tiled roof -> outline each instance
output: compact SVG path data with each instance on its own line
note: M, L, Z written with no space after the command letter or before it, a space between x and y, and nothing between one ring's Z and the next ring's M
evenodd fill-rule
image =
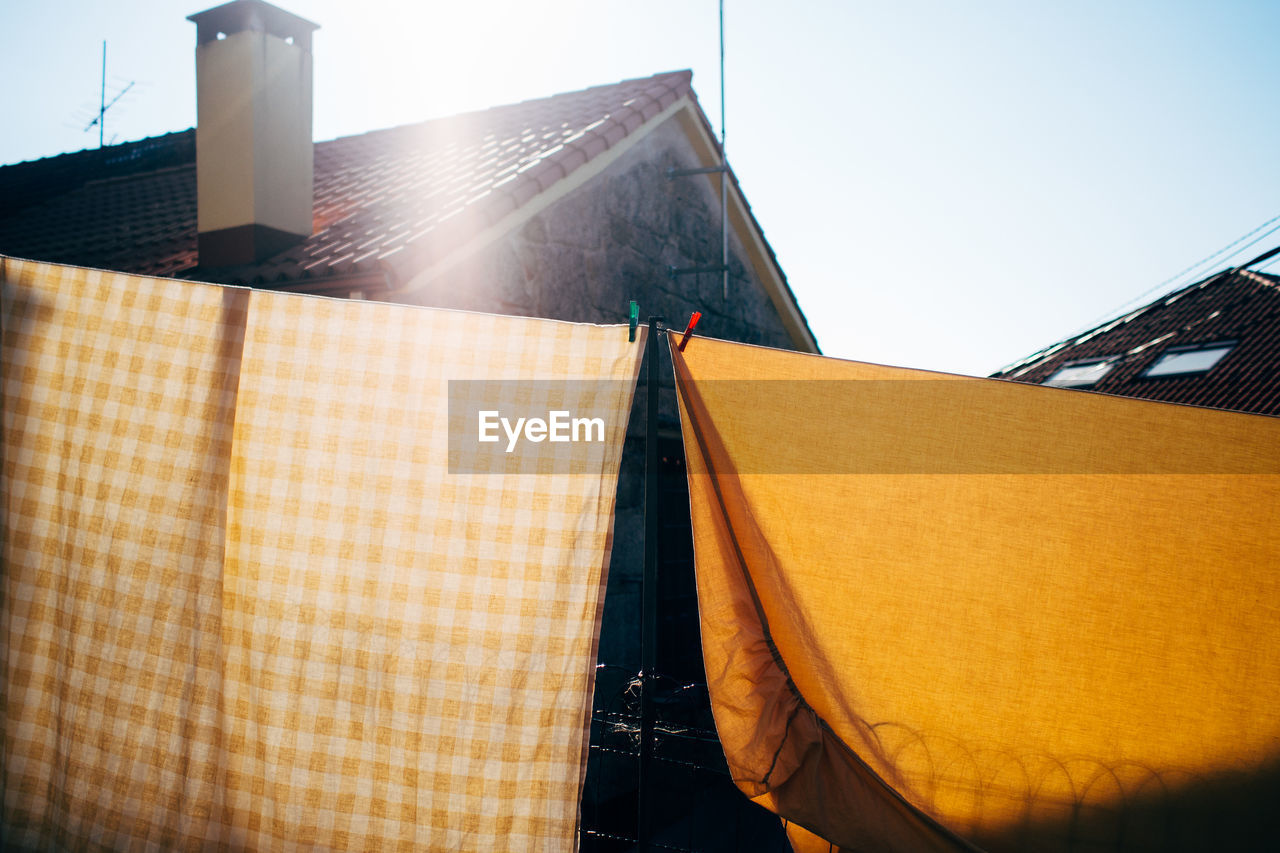
M0 222L24 209L81 186L89 181L121 177L167 167L192 163L195 156L195 139L193 129L132 142L93 149L0 167Z
M174 275L196 264L195 185L195 137L193 129L125 144L84 151L0 168L0 253L40 260L157 275Z
M1280 416L1280 277L1239 268L1209 277L1100 326L1033 355L998 372L995 377L1040 384L1060 368L1074 362L1115 358L1113 367L1087 390L1112 394ZM1207 372L1187 375L1145 377L1143 373L1164 354L1183 346L1235 342L1234 348Z
M40 260L150 274L269 286L300 282L323 286L323 280L371 271L406 276L428 264L438 251L455 246L463 237L497 221L605 151L690 91L691 72L678 71L315 144L313 235L293 248L253 266L213 270L197 268L195 148L193 131L0 168L0 253Z

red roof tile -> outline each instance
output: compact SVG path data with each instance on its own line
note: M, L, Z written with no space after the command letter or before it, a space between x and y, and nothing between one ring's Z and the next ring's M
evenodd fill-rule
M995 377L1041 384L1060 368L1074 362L1114 358L1112 368L1087 390L1097 392L1280 416L1280 277L1246 270L1235 270L1212 276L1077 336L1050 347L1000 371ZM1174 376L1143 376L1162 355L1182 347L1235 341L1235 347L1207 372Z
M405 277L433 262L433 255L477 227L492 224L612 147L645 121L690 91L691 72L679 71L315 144L313 235L292 248L256 265L216 270L197 268L194 132L190 130L148 140L0 168L0 253L107 269L248 284L279 284L384 269Z

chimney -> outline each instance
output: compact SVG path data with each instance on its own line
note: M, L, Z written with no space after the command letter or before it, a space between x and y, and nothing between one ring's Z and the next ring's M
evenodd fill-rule
M260 0L236 0L187 17L197 25L197 177L199 266L218 267L258 262L299 242L311 234L313 178L311 39L317 25Z

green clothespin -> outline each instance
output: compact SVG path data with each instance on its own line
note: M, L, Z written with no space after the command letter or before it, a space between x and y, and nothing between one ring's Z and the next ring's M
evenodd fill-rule
M636 334L639 318L639 313L637 301L631 300L629 312L629 342L634 342L636 338Z

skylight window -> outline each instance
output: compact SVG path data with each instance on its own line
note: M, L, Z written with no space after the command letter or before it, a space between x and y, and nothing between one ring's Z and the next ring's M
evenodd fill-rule
M1206 373L1219 363L1221 359L1235 347L1235 341L1172 348L1161 355L1142 375L1149 377L1189 375Z
M1069 388L1090 386L1096 383L1111 370L1115 363L1115 357L1073 362L1061 367L1041 383L1048 386Z

